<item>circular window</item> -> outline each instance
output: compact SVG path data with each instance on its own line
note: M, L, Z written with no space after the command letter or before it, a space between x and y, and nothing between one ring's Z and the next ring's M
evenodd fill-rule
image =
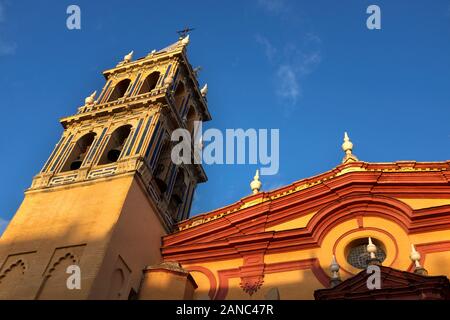
M347 246L346 255L348 263L354 267L360 269L366 269L368 265L367 266L367 261L369 258L369 254L367 250L368 239L364 238L365 239L359 239L352 242ZM384 247L378 240L372 238L373 243L377 246L376 258L381 262L385 261L386 253Z

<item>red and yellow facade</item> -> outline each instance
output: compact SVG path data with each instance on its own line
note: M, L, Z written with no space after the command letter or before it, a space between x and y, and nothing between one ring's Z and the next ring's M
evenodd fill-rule
M313 299L315 290L331 286L329 268L333 254L341 268L340 273L343 280L351 277L361 271L348 262L348 253L354 243L372 236L387 255L382 265L405 271L413 271L414 266L409 257L411 244L415 245L421 256L421 263L428 271L429 275L450 275L450 162L419 162L372 163L349 161L327 172L309 179L305 179L271 192L259 192L229 206L193 218L178 224L179 231L164 237L162 251L164 262L176 261L192 276L196 287L192 299Z
M196 186L208 180L201 164L176 164L171 161L172 132L181 128L193 135L195 122L211 120L207 104L207 84L200 88L196 73L187 59L188 36L167 47L133 61L131 52L114 68L104 71L106 81L97 100L92 93L74 115L60 119L64 132L41 172L35 176L19 209L0 239L0 299L313 299L315 290L330 287L329 268L334 254L340 267L340 275L344 281L361 271L348 258L369 236L384 253L383 266L413 272L414 266L409 258L412 243L420 253L422 264L430 275L450 275L450 162L422 162L368 163L360 161L352 154L352 144L346 134L342 148L345 152L344 163L327 172L269 192L261 192L258 174L250 185L254 193L233 204L187 220ZM67 286L68 270L74 266L79 267L80 289L72 290Z

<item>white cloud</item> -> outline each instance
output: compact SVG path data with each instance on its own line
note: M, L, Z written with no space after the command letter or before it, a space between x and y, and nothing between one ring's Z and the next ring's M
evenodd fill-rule
M291 43L285 44L281 50L275 47L269 39L261 35L256 35L256 41L264 48L264 53L268 60L275 67L275 94L287 102L287 109L292 110L292 106L296 105L302 93L301 87L301 83L307 75L314 71L321 61L321 55L319 46L321 42L318 36L311 34L307 34L301 42L297 43Z
M295 72L293 67L289 65L281 65L278 69L276 74L277 78L277 87L276 92L279 96L283 98L287 98L292 104L296 104L298 98L300 94L300 86L298 78Z
M298 1L280 0L257 0L256 2L258 7L268 15L274 17L278 18L281 22L286 23L291 26L294 25L302 20L302 15L300 11L296 8L292 4Z
M321 56L320 52L315 51L315 52L306 53L301 55L301 62L300 60L298 65L299 69L299 72L301 76L306 75L314 71L314 70L320 62L321 60Z
M256 39L257 43L263 46L265 53L266 56L269 61L272 61L274 58L277 52L277 50L266 37L262 36L258 34L257 36L256 34Z
M9 55L13 55L16 51L16 45L17 44L8 42L3 39L1 33L0 36L0 56ZM0 24L4 23L6 19L5 12L5 8L4 4L0 1Z
M283 0L258 0L258 4L265 10L270 13L275 14L281 14L287 12L288 8L286 2Z
M322 42L321 38L315 34L313 33L307 33L305 36L305 40L310 43L312 43L321 44Z

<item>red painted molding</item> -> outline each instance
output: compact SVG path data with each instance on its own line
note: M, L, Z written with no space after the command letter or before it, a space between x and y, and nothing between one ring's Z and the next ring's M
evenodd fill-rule
M331 170L313 177L300 180L281 188L268 192L264 192L257 195L258 198L268 199L276 196L279 194L287 193L296 187L306 184L313 184L322 181L318 184L301 191L271 201L271 207L276 210L278 204L283 202L292 203L293 198L306 198L315 194L319 191L329 192L350 184L359 183L358 189L376 194L381 192L390 193L393 197L402 196L406 196L417 197L417 195L434 194L435 198L446 197L450 194L448 186L450 179L450 161L442 162L406 162L400 161L393 163L373 163L357 162L341 165ZM254 198L250 196L230 205L179 223L178 227L184 228L193 221L199 219L208 219L213 217L218 214L238 209L247 201ZM340 176L335 176L343 170L347 168L360 168L367 171L354 172L350 172ZM411 171L395 172L395 170L401 170L406 167L412 167L416 171ZM346 194L338 191L339 195ZM321 194L321 198L324 198L324 194Z
M207 242L195 243L178 246L167 246L162 249L166 260L170 259L175 261L186 262L190 260L197 261L214 256L222 258L226 255L230 257L240 257L241 250L252 251L266 249L268 253L282 252L286 250L313 248L319 246L328 232L337 225L351 219L357 218L362 215L381 217L393 221L402 227L408 233L407 225L412 214L412 209L398 200L375 196L359 195L361 196L348 196L338 203L334 203L320 210L311 220L306 228L296 229L276 232L272 231L246 235L233 235L226 239Z
M225 299L228 292L228 280L231 278L237 278L240 276L239 271L239 269L230 269L226 270L222 270L218 272L219 282L219 287L217 291L217 293L214 299L215 300L223 300Z
M264 273L265 269L264 258L264 251L253 253L246 253L243 258L243 265L239 268L241 281L240 285L243 290L251 296L261 287L264 281Z
M206 261L212 261L242 257L242 251L265 250L269 253L274 253L319 247L329 231L337 225L350 219L356 219L360 228L364 227L362 217L379 217L392 221L401 227L408 234L450 229L450 205L414 210L406 204L392 197L391 195L420 198L450 198L449 175L444 175L443 171L395 172L364 171L349 173L332 178L310 188L243 209L204 224L164 237L162 251L164 259L192 263ZM369 164L360 162L356 165L365 168L398 170L406 166L412 166L419 169L432 165L435 170L450 170L450 163L418 163L402 162L391 164ZM291 230L264 232L268 227L303 216L312 212L316 213L305 228ZM275 193L284 192L310 180L306 179L280 189ZM341 167L319 176L327 177L335 174L344 167ZM257 196L265 199L274 192Z
M359 215L358 217L357 215L357 220L358 226L359 228L363 228L364 226L363 219L363 215Z
M185 269L189 272L199 272L205 275L208 279L210 283L210 289L208 295L212 301L213 300L216 293L217 286L217 282L216 279L214 275L208 268L200 266L191 266Z
M450 241L440 241L438 242L428 243L416 244L415 246L417 251L421 254L421 258L420 262L422 266L424 266L427 254L433 253L440 252L450 251Z

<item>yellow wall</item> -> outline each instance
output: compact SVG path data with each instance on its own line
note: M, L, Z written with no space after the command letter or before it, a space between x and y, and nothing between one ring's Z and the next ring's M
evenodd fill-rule
M194 284L191 280L187 278L187 275L183 275L166 271L151 270L153 271L146 271L142 283L142 287L139 295L139 299L144 300L185 300L183 299L191 300L194 293Z
M308 223L315 214L315 212L299 217L283 223L278 224L274 226L267 228L266 227L266 231L277 231L288 230L306 227Z
M330 275L329 269L334 247L337 261L341 267L340 275L342 279L346 279L361 271L348 263L346 256L348 245L357 239L372 237L381 242L387 254L383 265L402 270L407 270L412 263L409 257L412 244L420 245L446 241L450 241L450 230L409 234L402 227L392 220L385 218L363 215L361 229L360 224L356 217L339 223L327 232L319 248L296 250L265 255L263 262L267 265L275 263L313 259L318 259L321 268L326 274ZM280 299L313 299L314 291L324 287L318 280L311 269L301 270L285 271L277 273L265 273L262 287L251 296L243 291L240 285L241 281L239 277L229 279L227 299L266 299L270 290L274 288L278 289ZM425 267L431 275L445 275L450 278L450 251L427 253L425 261ZM219 274L220 270L236 269L242 266L243 259L235 259L224 261L195 263L184 265L185 268L196 266L205 267L213 273L219 288ZM312 213L268 228L266 231L279 231L305 227L315 213ZM191 273L198 285L194 298L199 299L207 295L210 289L210 282L204 274L196 271ZM407 199L406 203L417 209L450 204L450 199Z
M0 240L0 286L1 298L30 299L40 298L75 299L107 299L111 290L121 290L115 294L123 299L127 298L131 287L138 291L143 269L146 265L160 263L160 239L165 233L143 190L134 176L129 174L124 176L98 180L93 183L81 183L34 192L27 193L23 202ZM79 264L81 271L81 290L68 290L64 282L69 275L65 273L66 265ZM18 261L25 261L24 273L6 271ZM122 273L118 288L111 287L111 281L117 269ZM12 281L10 276L15 273L19 274ZM52 279L44 281L45 277L50 274ZM55 270L51 272L53 265Z

